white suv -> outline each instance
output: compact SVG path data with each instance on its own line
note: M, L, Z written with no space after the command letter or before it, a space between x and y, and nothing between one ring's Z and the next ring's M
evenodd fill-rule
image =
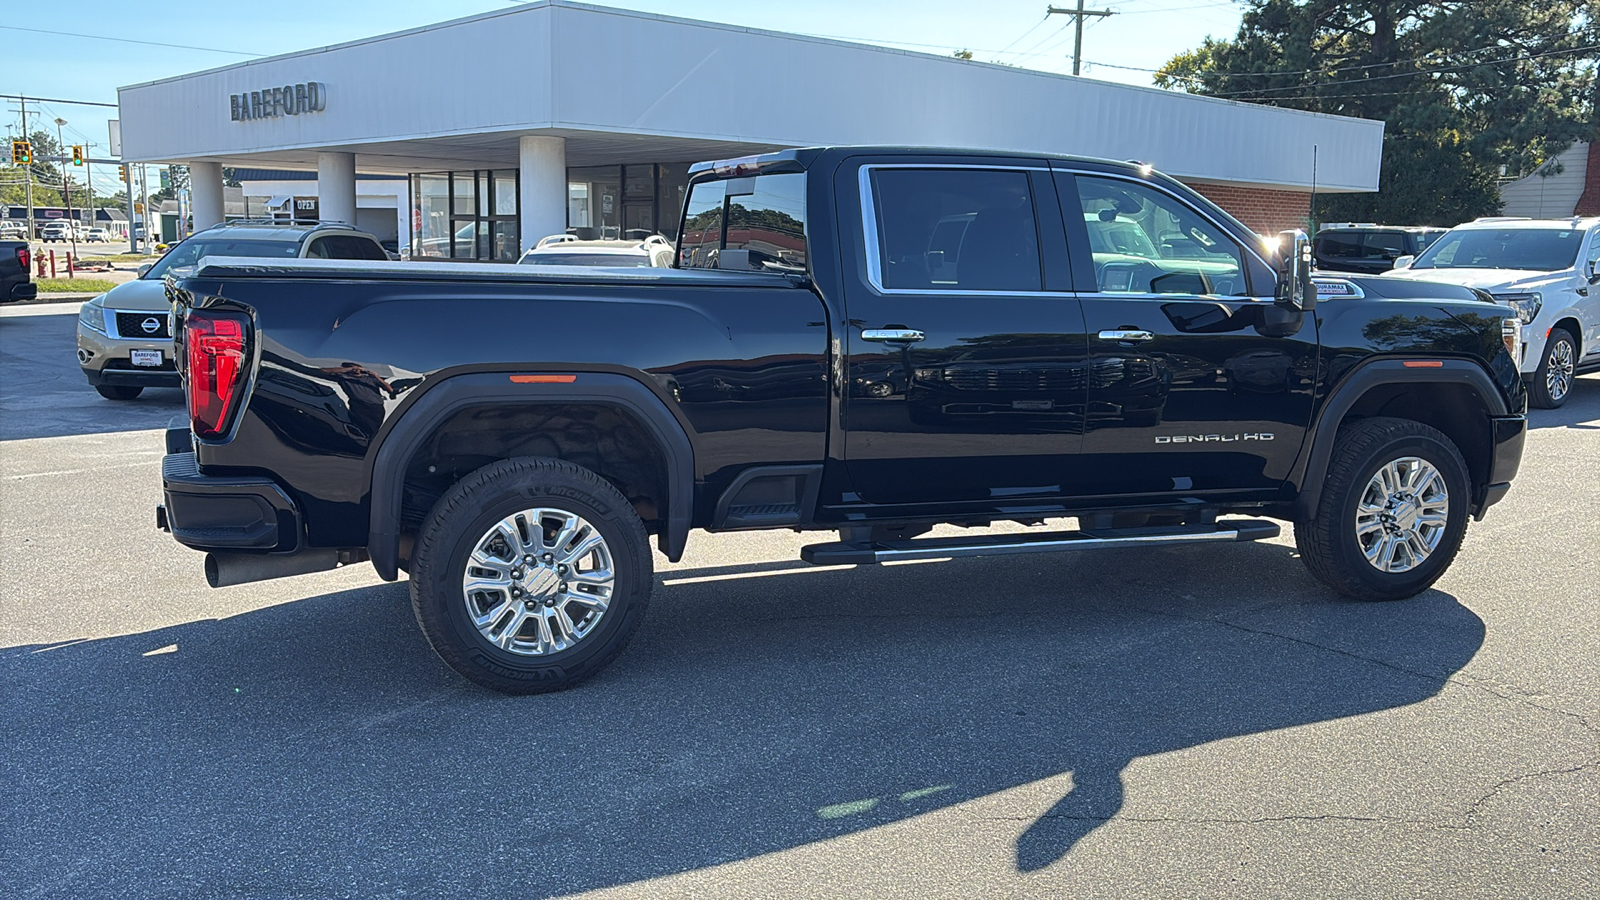
M1530 390L1530 402L1537 407L1556 408L1567 402L1575 375L1600 370L1600 218L1531 219L1484 218L1453 228L1417 257L1400 257L1389 277L1448 282L1483 290L1516 309L1524 325L1521 370Z

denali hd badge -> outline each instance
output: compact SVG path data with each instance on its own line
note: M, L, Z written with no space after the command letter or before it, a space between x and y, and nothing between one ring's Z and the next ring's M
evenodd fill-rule
M1272 441L1275 437L1273 433L1260 432L1262 433L1246 433L1230 435L1213 434L1193 435L1155 436L1155 443L1159 445L1164 444L1173 444L1215 442L1255 441Z

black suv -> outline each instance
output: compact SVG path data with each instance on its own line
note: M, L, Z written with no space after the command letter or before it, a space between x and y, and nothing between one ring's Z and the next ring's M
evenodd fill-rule
M1366 223L1334 223L1322 226L1313 241L1314 265L1318 270L1375 274L1390 271L1399 257L1418 255L1449 229L1420 226L1391 226Z

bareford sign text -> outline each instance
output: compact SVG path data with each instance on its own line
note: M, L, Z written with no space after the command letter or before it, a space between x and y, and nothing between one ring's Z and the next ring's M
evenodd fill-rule
M294 115L311 112L319 112L325 110L327 93L325 84L318 82L307 82L229 95L230 120L238 121Z

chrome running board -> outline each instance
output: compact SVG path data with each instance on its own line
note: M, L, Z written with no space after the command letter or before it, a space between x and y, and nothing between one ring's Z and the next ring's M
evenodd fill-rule
M810 545L802 548L801 557L805 562L821 565L860 564L976 556L1058 552L1126 547L1261 540L1278 536L1282 530L1277 522L1259 519L1232 519L1204 525L1090 530L1040 533L1016 533L1000 535L842 542Z

